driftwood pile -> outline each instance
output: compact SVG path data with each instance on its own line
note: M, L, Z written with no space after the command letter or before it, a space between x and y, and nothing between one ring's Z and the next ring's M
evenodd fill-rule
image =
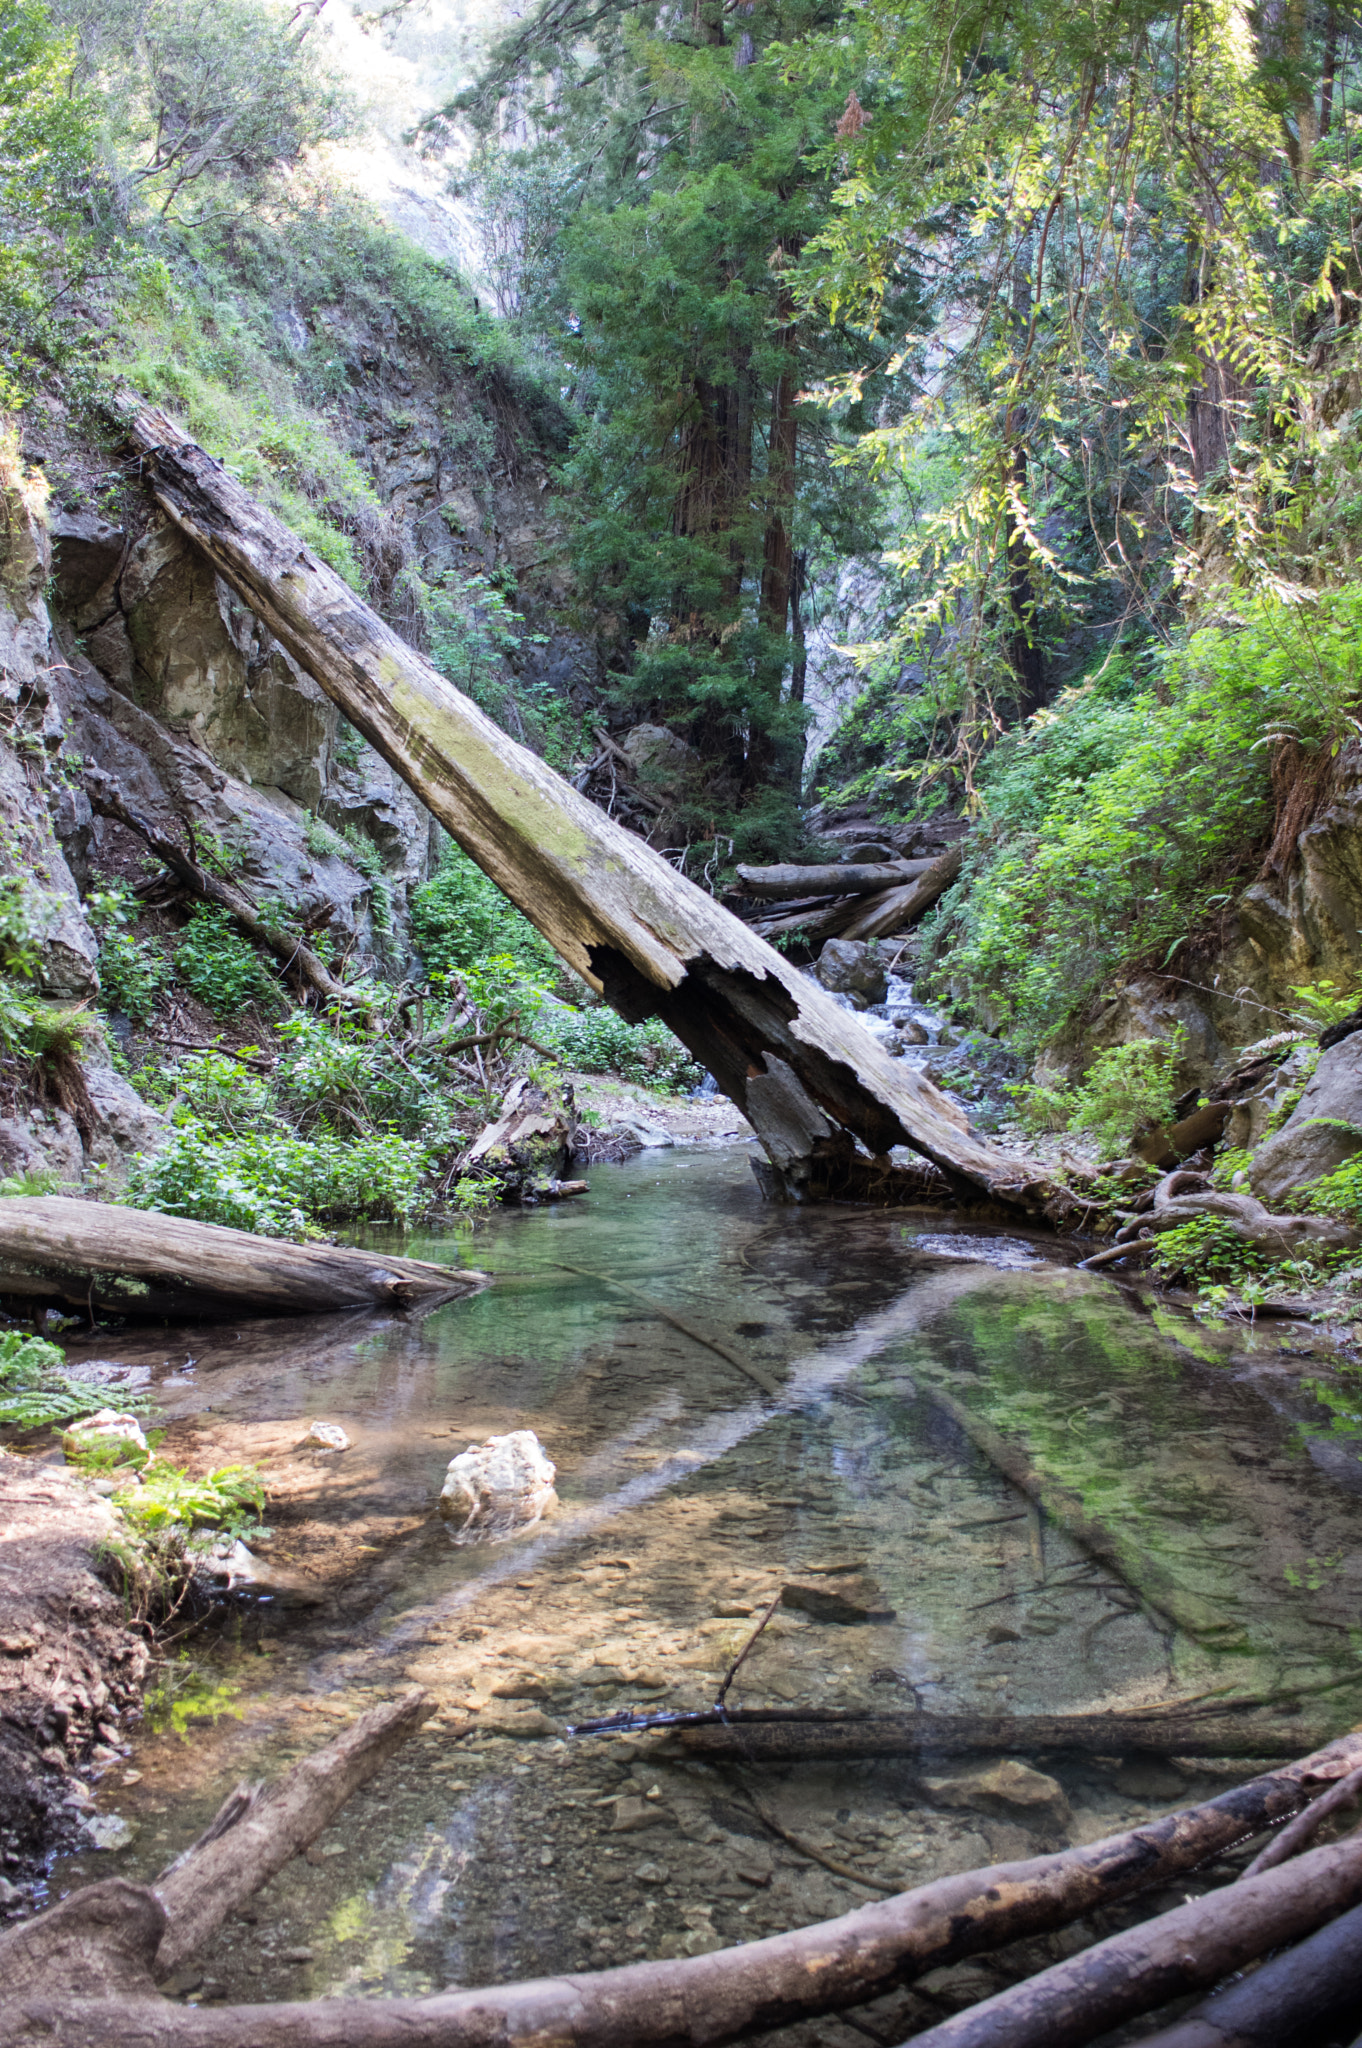
M747 914L748 926L768 942L794 932L813 950L832 937L867 940L907 931L942 895L961 873L962 849L958 844L933 857L875 862L816 865L738 866L741 908L747 912L746 900L779 906L770 913Z
M202 1838L150 1887L112 1879L76 1892L45 1914L0 1934L0 2040L58 2048L106 2044L159 2048L488 2048L526 2039L579 2048L709 2048L820 2015L848 2011L937 1969L1123 1906L1223 1859L1274 1827L1279 1861L1261 1855L1237 1880L1112 1934L915 2038L958 2048L1071 2048L1245 1969L1272 1950L1288 1949L1247 1986L1262 1986L1261 2004L1234 1988L1158 2038L1183 2048L1310 2038L1355 1995L1362 1939L1362 1831L1317 1848L1306 1847L1322 1820L1362 1783L1362 1734L1356 1733L1210 1801L1091 1845L949 1877L810 1927L704 1955L426 1997L190 2008L164 1999L159 1989L268 1879L311 1844L354 1792L426 1718L432 1706L418 1690L371 1712L268 1791L239 1787Z

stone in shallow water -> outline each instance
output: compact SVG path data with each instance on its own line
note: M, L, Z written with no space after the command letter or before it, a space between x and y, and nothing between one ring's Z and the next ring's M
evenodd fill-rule
M893 1621L895 1613L880 1589L871 1579L857 1576L830 1579L820 1584L788 1583L782 1589L782 1606L807 1613L815 1621L840 1624L881 1623Z
M556 1470L533 1431L521 1430L491 1437L470 1447L450 1461L439 1503L439 1512L461 1542L495 1541L537 1522L557 1500L553 1485Z
M342 1452L349 1448L350 1440L346 1432L339 1424L323 1421L314 1421L309 1426L307 1433L301 1441L300 1447L333 1452Z
M149 1447L141 1425L135 1416L110 1409L104 1409L69 1424L62 1437L63 1450L68 1458L74 1458L99 1448L113 1447L118 1460L142 1467L149 1459Z
M1057 1832L1067 1828L1071 1817L1068 1800L1058 1781L1015 1760L1005 1758L995 1763L923 1779L924 1787L934 1804L950 1807L962 1807L1018 1821L1040 1832Z

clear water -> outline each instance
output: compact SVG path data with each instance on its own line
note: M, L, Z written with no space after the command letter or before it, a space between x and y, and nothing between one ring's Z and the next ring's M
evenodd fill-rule
M1205 1766L1042 1758L1070 1804L1068 1821L1039 1823L947 1804L906 1761L715 1768L674 1756L655 1734L568 1739L565 1725L626 1706L701 1707L780 1585L853 1564L894 1620L838 1625L782 1608L742 1670L731 1703L1044 1711L1324 1685L1356 1665L1362 1541L1356 1445L1300 1386L1317 1365L1300 1330L1219 1340L1072 1266L1046 1237L931 1213L771 1209L759 1201L745 1148L677 1150L594 1171L589 1200L496 1219L471 1242L424 1238L410 1249L495 1270L495 1285L414 1325L361 1316L100 1338L100 1356L151 1369L170 1423L165 1453L258 1460L270 1477L275 1589L173 1654L128 1758L102 1778L98 1804L138 1829L127 1850L70 1859L54 1873L57 1890L110 1873L147 1878L190 1841L237 1779L273 1773L366 1707L419 1681L440 1701L438 1718L214 1944L182 1995L252 1999L409 1993L712 1947L835 1914L877 1895L804 1852L894 1885L1100 1835L1224 1783ZM532 1427L559 1468L560 1511L537 1529L492 1548L455 1548L433 1510L448 1458L490 1432ZM1131 1576L1100 1569L993 1470L938 1397L944 1392L1004 1434L1118 1534ZM1301 1747L1362 1717L1362 1689L1305 1693ZM1194 1633L1140 1604L1140 1578L1187 1596ZM352 1448L338 1457L296 1448L311 1419L341 1422ZM772 1397L699 1338L707 1335L778 1387ZM779 2039L863 2040L839 2022Z

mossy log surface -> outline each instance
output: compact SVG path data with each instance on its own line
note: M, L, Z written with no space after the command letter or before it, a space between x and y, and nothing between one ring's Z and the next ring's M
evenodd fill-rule
M485 1278L479 1273L337 1245L299 1245L188 1219L64 1197L0 1198L0 1294L63 1301L73 1306L155 1318L228 1320L245 1315L317 1313L359 1306L425 1310L481 1287Z
M857 1139L878 1159L897 1145L909 1145L944 1171L953 1187L1058 1216L1069 1204L1042 1166L987 1145L945 1095L903 1062L893 1060L854 1017L646 844L607 817L531 751L515 742L379 618L348 585L169 418L127 394L124 423L157 501L276 638L479 865L525 913L560 954L630 1022L659 1015L746 1115L764 1145L778 1181L766 1185L787 1198L804 1199L839 1190Z

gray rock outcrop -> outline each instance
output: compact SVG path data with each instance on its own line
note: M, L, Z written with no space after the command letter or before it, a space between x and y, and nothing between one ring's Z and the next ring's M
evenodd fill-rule
M1290 1191L1303 1188L1329 1173L1362 1148L1362 1033L1356 1033L1321 1054L1314 1074L1285 1125L1259 1147L1250 1168L1250 1183L1255 1194L1270 1206L1281 1202ZM1356 1126L1356 1134L1340 1126L1349 1124Z
M883 1001L887 993L888 979L876 942L830 939L822 947L814 972L817 979L829 992L847 995L857 1008L863 1009Z

